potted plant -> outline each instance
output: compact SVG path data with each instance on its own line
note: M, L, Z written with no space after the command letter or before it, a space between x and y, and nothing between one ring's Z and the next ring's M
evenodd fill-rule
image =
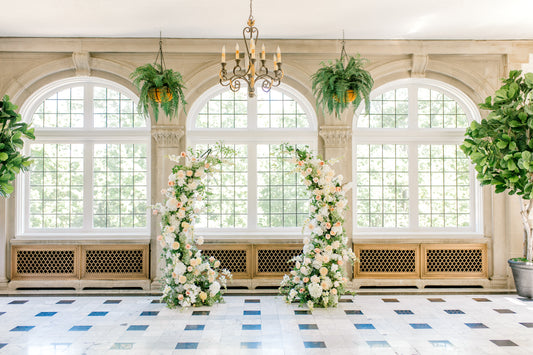
M317 106L320 106L329 113L334 113L337 118L351 103L356 110L364 98L365 105L368 111L370 100L370 95L374 82L369 72L363 68L367 60L358 56L347 56L343 43L340 59L336 59L334 64L331 60L327 64L322 61L322 67L311 76L313 94L315 95Z
M524 297L533 298L533 222L531 213L533 208L533 105L531 98L533 87L533 73L528 73L523 76L520 70L511 71L508 78L502 80L504 84L495 92L494 97L487 97L484 103L479 105L482 109L490 110L488 116L479 123L474 121L465 133L466 137L461 147L465 154L469 156L474 164L478 179L482 185L494 185L496 193L506 192L510 195L518 195L521 200L521 208L520 212L525 236L523 257L509 260L518 294Z
M183 92L185 85L181 74L171 69L166 69L163 57L162 44L160 39L160 48L154 64L146 64L136 68L130 76L139 91L139 100L138 109L149 118L150 107L152 110L157 123L160 107L170 120L177 116L178 109L180 104L185 108L186 103ZM161 62L156 63L159 57Z
M24 142L22 138L24 136L30 139L35 139L33 128L29 128L29 124L22 122L20 114L16 113L17 106L10 102L9 98L6 94L0 102L0 197L8 197L14 190L12 183L17 173L21 171L26 171L29 167L31 163L30 157L22 155L19 150L23 148Z

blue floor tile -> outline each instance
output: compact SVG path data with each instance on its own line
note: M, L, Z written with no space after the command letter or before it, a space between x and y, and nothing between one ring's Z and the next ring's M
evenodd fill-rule
M121 303L122 300L107 300L103 303L106 304L117 304Z
M0 349L1 349L7 345L9 344L7 343L0 343Z
M364 330L373 329L377 329L372 325L374 324L354 324L354 325L356 329Z
M57 302L55 303L57 304L72 304L76 301L74 300L61 300Z
M300 330L313 330L318 329L318 328L317 324L300 324L298 325Z
M102 311L94 311L90 313L87 315L92 317L95 316L105 316L109 313L108 312Z
M312 314L310 310L294 310L294 314L297 315L308 315Z
M487 326L482 323L466 323L464 324L472 329L481 329L488 328Z
M18 332L25 332L30 330L34 328L36 326L17 326L13 328L9 331Z
M533 298L529 298L519 297L518 300L526 302L533 302Z
M446 340L429 340L429 342L434 346L432 347L441 348L448 348L453 347L453 345L450 341Z
M444 310L446 313L451 314L465 314L462 310L456 309L451 309L449 310Z
M242 330L261 330L261 324L243 324L242 326Z
M325 342L317 341L304 341L304 347L307 348L326 348L326 346Z
M366 343L370 346L368 347L375 348L386 348L390 347L390 344L386 341L366 341Z
M410 310L395 310L395 312L399 315L410 315L415 314Z
M161 300L152 300L151 303L154 304L160 304L161 302Z
M429 324L425 323L410 323L410 326L414 329L432 329L432 328Z
M148 325L130 325L127 329L127 331L145 331L148 327Z
M9 304L24 304L28 302L28 300L14 300L8 303Z
M533 322L521 322L519 323L527 328L533 328Z
M210 311L193 311L192 314L194 316L208 316L210 313Z
M206 325L199 325L196 324L192 325L185 325L187 326L183 329L187 331L193 330L200 331L204 330L205 326Z
M197 349L198 345L198 343L196 342L183 342L181 343L177 343L175 349Z
M110 348L110 350L132 350L133 348L134 343L114 343Z
M350 315L363 315L363 312L360 310L344 310L345 314Z
M82 325L80 326L74 326L69 329L69 331L87 331L93 326L87 325Z
M240 348L243 349L258 349L262 348L262 342L241 342L240 344Z
M36 313L35 317L50 317L58 313L56 312L41 312L37 314Z
M0 316L6 313L7 312L0 312Z
M260 303L260 300L258 299L245 299L244 303Z
M157 316L159 313L159 311L144 311L139 315L142 316Z
M243 310L243 315L261 315L261 311L259 310L245 310L244 312Z

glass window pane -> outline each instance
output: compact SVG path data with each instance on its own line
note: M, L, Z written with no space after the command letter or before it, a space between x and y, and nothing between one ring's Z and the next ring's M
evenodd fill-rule
M439 91L434 89L422 88L418 88L418 108L419 122L418 126L421 128L466 128L468 125L468 121L464 112L461 106L458 102Z
M111 89L103 87L94 87L93 95L94 127L97 128L142 128L146 127L146 117L137 111L137 106L131 98L121 92Z
M357 122L357 128L408 128L408 119L407 119L409 111L408 92L408 88L399 88L387 92L372 99L368 114L361 114Z

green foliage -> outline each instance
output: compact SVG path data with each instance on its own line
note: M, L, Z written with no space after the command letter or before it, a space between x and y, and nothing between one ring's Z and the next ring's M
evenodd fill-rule
M358 56L353 56L343 57L335 60L334 64L331 60L327 64L322 62L322 68L312 75L312 89L316 99L317 106L320 106L329 113L334 113L337 117L351 104L346 99L345 92L352 89L356 94L356 98L352 103L356 110L364 98L367 111L370 104L370 95L374 82L369 72L364 69L363 67L367 60ZM345 66L345 60L348 60Z
M533 125L533 104L530 97L533 89L533 73L527 73L523 78L520 71L511 71L508 78L503 80L504 85L496 91L494 97L487 97L484 103L478 105L483 109L490 110L488 117L479 123L474 121L465 133L466 137L461 147L464 153L469 156L474 164L478 179L482 185L494 185L496 193L507 191L510 195L517 194L525 200L531 200L533 196L533 142L531 138Z
M16 113L17 106L10 102L7 94L0 102L0 196L5 197L12 193L14 189L12 183L19 171L27 171L31 163L30 157L23 156L19 150L23 148L24 143L23 138L35 139L33 128L29 128L29 124L22 122L20 114Z
M133 83L139 91L139 102L138 109L144 114L149 117L151 108L157 123L160 107L170 119L177 117L178 108L181 103L185 112L185 102L183 90L186 88L181 74L170 69L163 70L160 64L147 64L136 68L129 78L133 79ZM168 87L172 95L172 99L159 103L149 97L149 89L160 88Z

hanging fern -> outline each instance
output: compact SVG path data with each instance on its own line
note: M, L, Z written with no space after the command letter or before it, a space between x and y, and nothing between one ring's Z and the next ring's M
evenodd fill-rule
M170 69L163 70L161 64L147 64L136 68L130 77L139 91L139 102L138 109L147 116L149 117L151 108L157 123L160 107L170 119L177 117L177 113L180 103L183 107L185 113L185 102L183 90L186 88L181 74ZM166 100L164 99L159 103L150 96L150 89L163 89L168 88L169 94Z
M341 59L336 59L334 64L331 60L327 64L322 62L322 68L312 75L312 89L316 99L316 104L324 110L331 114L333 112L337 118L351 103L356 110L364 98L366 109L368 110L370 102L370 93L373 87L374 81L369 72L364 69L363 67L367 60L359 56L341 56ZM346 91L353 90L356 95L354 102L347 101Z

